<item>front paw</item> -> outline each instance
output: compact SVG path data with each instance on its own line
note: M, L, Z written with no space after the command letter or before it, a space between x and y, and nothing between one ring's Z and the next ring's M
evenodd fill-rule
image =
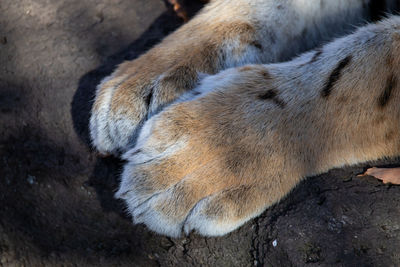
M192 68L185 66L176 66L163 73L161 69L154 73L147 68L147 73L144 65L150 63L145 59L139 59L135 61L124 63L110 76L104 79L98 87L92 110L90 121L90 133L92 141L92 145L102 154L118 154L129 149L130 145L134 144L137 132L145 120L158 111L166 104L176 99L184 91L192 88L197 81L197 72Z
M229 115L223 113L230 113L231 101L227 98L223 99L220 94L211 93L205 97L199 96L196 100L174 104L145 123L135 148L125 153L124 158L129 162L125 165L119 190L115 196L124 199L135 223L144 223L153 231L177 238L183 232L188 233L194 230L203 235L216 236L228 233L260 213L278 197L280 190L271 190L270 185L265 184L266 169L259 167L265 157L257 147L257 143L252 144L242 138L245 133L250 139L254 137L250 132L246 133L232 121Z
M261 51L258 47L255 34L256 30L250 23L243 21L228 21L212 23L206 13L202 13L168 37L162 42L134 61L122 63L113 74L105 79L98 87L93 105L90 122L90 132L93 146L103 154L116 154L127 151L134 143L137 133L143 122L158 112L164 107L198 84L200 73L214 74L224 68L244 64L248 61L257 61L261 59Z

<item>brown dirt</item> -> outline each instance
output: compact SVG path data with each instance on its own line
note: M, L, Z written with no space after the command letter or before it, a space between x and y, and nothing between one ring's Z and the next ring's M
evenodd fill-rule
M122 203L112 198L123 162L113 158L100 159L89 148L87 131L88 113L96 84L124 59L133 59L181 24L180 20L159 0L73 0L67 1L45 0L0 1L0 266L96 266L100 265L143 266L189 266L193 265L234 266L396 266L400 265L400 187L384 185L373 178L356 178L356 175L372 164L331 171L321 176L307 179L282 202L231 234L218 238L204 238L193 234L183 239L171 239L151 233L143 226L134 226L124 212ZM381 165L399 163L394 159L380 162Z

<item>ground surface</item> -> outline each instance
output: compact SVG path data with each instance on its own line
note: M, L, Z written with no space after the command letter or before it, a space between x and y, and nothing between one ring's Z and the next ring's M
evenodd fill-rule
M332 171L321 176L307 179L285 200L235 232L220 238L205 238L194 235L180 239L170 239L148 232L144 226L134 226L124 214L122 203L111 198L117 186L121 163L116 158L100 159L87 146L87 129L88 113L95 85L122 60L136 57L181 23L161 0L15 0L0 2L0 266L76 266L118 265L123 266L180 266L203 265L226 266L400 266L400 187L385 185L369 177L355 178L367 165ZM390 160L379 164L395 164L399 160Z

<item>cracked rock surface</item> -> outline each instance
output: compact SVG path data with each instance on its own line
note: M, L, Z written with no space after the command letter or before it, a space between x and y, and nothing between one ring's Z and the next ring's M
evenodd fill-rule
M335 170L317 177L311 177L302 183L284 200L238 230L224 237L206 238L193 234L181 239L172 239L156 235L140 225L135 227L124 213L123 204L112 197L118 185L122 162L114 158L100 159L89 148L87 126L91 100L97 83L124 59L134 59L180 25L181 21L166 7L166 0L89 0L85 1L27 0L0 1L0 266L190 266L400 266L400 187L387 185L369 177L359 178L355 176L371 165L392 166L400 161L395 159Z

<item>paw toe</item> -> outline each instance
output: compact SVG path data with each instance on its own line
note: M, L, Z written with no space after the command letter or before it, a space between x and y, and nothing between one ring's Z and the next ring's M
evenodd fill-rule
M101 154L114 154L114 147L112 137L109 130L108 121L109 106L111 105L113 91L117 83L113 81L113 77L111 75L110 77L106 77L98 87L94 104L93 105L89 125L92 144Z
M92 110L90 121L90 133L92 141L92 145L100 152L104 154L118 154L127 150L130 142L134 139L136 133L137 127L140 123L142 118L147 111L147 107L144 106L140 97L130 97L132 89L127 88L127 74L116 77L111 76L104 79L102 83L98 87Z
M266 202L260 189L255 186L248 186L242 185L235 187L229 187L224 190L217 193L202 200L195 206L185 222L184 229L185 233L188 234L192 231L195 231L202 235L209 236L220 236L228 233L234 230L259 214L266 209Z
M128 161L124 168L120 189L115 196L125 199L129 211L135 223L144 223L152 230L159 233L175 237L180 236L182 231L188 233L194 230L203 235L210 236L219 236L227 233L235 229L264 210L266 201L260 189L254 185L254 181L248 179L249 172L233 171L227 167L226 155L230 150L221 145L217 148L207 138L205 132L210 132L207 128L210 124L202 122L195 124L202 119L190 113L194 106L183 103L178 103L168 108L145 123L139 136L136 147L126 153L123 157Z

